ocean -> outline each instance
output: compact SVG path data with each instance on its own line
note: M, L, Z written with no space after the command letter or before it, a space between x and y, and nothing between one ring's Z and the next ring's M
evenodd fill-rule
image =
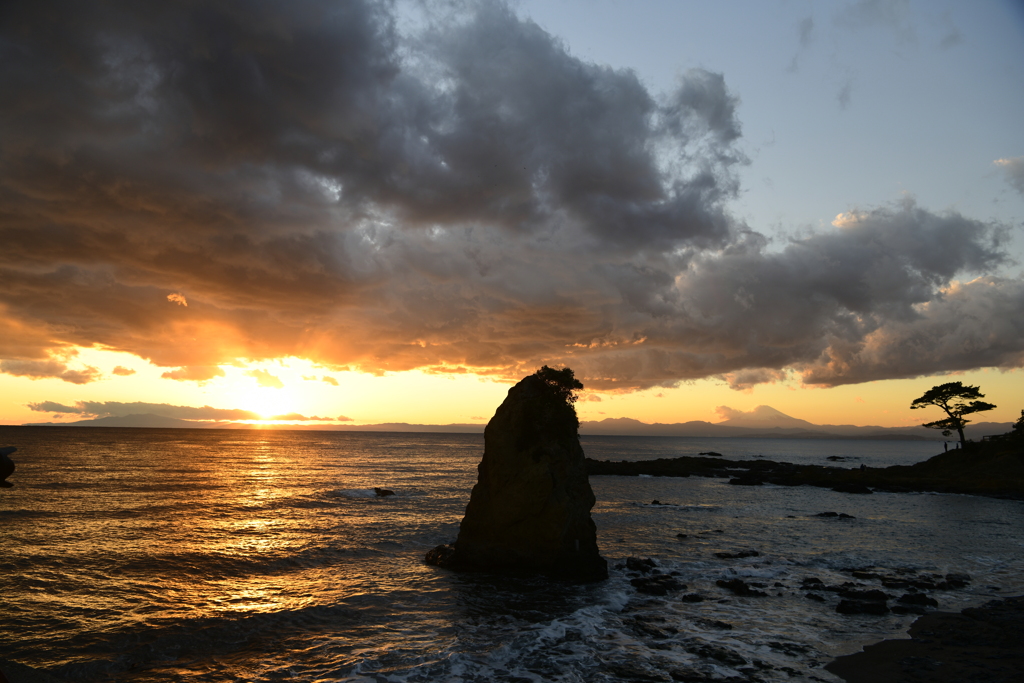
M599 545L612 570L608 581L585 585L448 572L422 563L428 548L455 539L483 449L482 435L324 432L0 427L0 445L16 445L14 488L0 490L0 658L42 668L71 681L519 681L668 681L677 680L838 681L821 666L882 638L900 637L914 616L838 614L833 593L813 601L802 586L809 577L831 584L854 581L879 589L877 581L852 577L852 569L911 575L968 573L968 586L932 593L943 610L957 610L998 597L1024 593L1024 502L945 494L844 494L807 487L742 487L711 478L592 477ZM725 460L755 457L842 466L911 464L942 450L936 442L715 439L583 436L580 441L589 458L629 460L720 452ZM674 572L688 589L661 597L638 593L624 564L630 556L653 558L663 572ZM737 597L715 583L735 578L762 585L767 597ZM395 496L375 497L373 487L390 488ZM718 557L756 550L756 557ZM827 510L853 517L818 517Z

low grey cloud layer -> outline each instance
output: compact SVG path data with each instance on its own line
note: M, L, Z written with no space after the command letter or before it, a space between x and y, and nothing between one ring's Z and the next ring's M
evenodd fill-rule
M112 402L79 401L70 406L51 401L44 401L37 403L31 403L27 405L32 411L59 414L70 414L90 418L115 417L150 414L179 419L207 421L214 420L244 420L261 419L259 415L249 411L238 409L221 409L208 406L197 407L141 402Z
M1005 227L907 203L846 214L833 229L774 245L727 210L739 189L735 169L745 163L736 96L723 75L698 69L684 73L672 93L651 93L634 73L581 61L550 35L498 2L476 2L413 35L400 35L390 3L307 2L125 3L9 4L2 24L0 152L0 372L89 382L59 356L76 344L128 351L166 368L166 379L201 382L224 375L217 364L293 355L374 372L420 368L518 376L544 364L569 363L592 389L629 390L718 375L739 388L797 372L814 384L837 384L988 366L1019 367L1024 361L1024 334L1008 320L1024 319L1021 280L998 277Z

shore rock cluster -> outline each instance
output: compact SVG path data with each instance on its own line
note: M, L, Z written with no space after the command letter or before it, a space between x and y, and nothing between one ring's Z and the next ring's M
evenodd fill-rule
M959 613L935 612L919 617L909 629L910 639L887 640L865 647L861 652L839 658L824 667L848 683L876 683L881 680L896 683L924 681L939 683L970 681L993 683L1024 680L1024 597L1012 597L1007 599L991 601L979 608L968 608Z
M660 476L683 477L696 476L726 478L732 485L757 486L767 483L786 486L810 485L850 494L870 494L873 490L895 492L929 491L980 495L1024 500L1024 442L1009 440L995 440L940 454L914 465L882 468L803 465L767 460L723 460L717 457L693 456L629 462L586 460L589 475Z

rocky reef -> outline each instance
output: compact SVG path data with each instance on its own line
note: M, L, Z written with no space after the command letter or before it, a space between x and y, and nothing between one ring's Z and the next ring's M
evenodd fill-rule
M942 682L981 681L996 682L1024 680L1024 597L1013 597L1003 600L991 601L980 607L964 609L961 613L936 612L920 617L909 630L910 639L887 640L865 647L861 652L837 658L824 668L848 683L875 683L888 680L894 683L925 681Z
M631 462L585 461L590 475L640 475L686 477L690 475L729 478L729 484L752 486L768 483L787 486L806 485L829 488L841 493L868 494L873 491L908 492L927 491L968 494L1024 500L1024 429L1015 428L1014 432L979 443L968 443L964 449L953 450L912 465L881 468L864 467L853 469L834 466L802 465L767 460L737 461L706 457L684 456L678 458Z
M599 554L596 537L596 527L589 513L595 502L578 436L578 421L573 405L575 389L582 388L570 369L556 370L546 367L513 386L485 429L485 450L456 543L436 547L425 555L428 563L460 571L535 574L576 581L593 581L607 578L607 563Z

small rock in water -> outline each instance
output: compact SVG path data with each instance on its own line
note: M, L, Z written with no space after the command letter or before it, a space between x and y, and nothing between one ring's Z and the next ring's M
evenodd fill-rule
M886 602L891 596L877 589L867 590L860 590L847 588L842 590L838 591L840 597L849 599L876 602Z
M767 597L767 593L755 590L752 590L750 586L740 579L734 579L730 580L720 580L716 581L716 585L720 587L725 588L738 596L747 597Z
M945 582L949 588L953 588L953 589L966 587L971 581L971 577L967 574L959 573L950 573L945 575Z
M852 600L842 599L836 608L836 612L847 615L860 614L882 615L891 612L884 601L864 600Z
M740 666L747 663L743 657L733 651L723 647L714 645L701 645L687 648L687 651L702 657L714 659L729 666Z
M394 491L378 487L374 487L374 492L377 497L381 497L394 496Z
M696 618L693 622L705 628L720 630L733 630L733 625L722 621L706 618Z
M898 598L898 602L903 604L930 607L938 607L938 601L923 593L908 593Z
M703 596L697 593L690 593L685 595L681 598L683 602L694 603L702 602L706 599Z
M699 455L704 456L722 456L722 454L717 452L709 451L707 452L703 452L699 453Z
M852 483L842 484L832 487L831 491L854 494L871 494L872 490L865 485Z
M676 537L682 539L688 538L687 534L679 533L678 534L677 532Z
M658 596L663 596L672 591L686 590L687 586L679 582L676 578L669 575L660 574L655 576L634 578L630 582L640 593Z
M8 457L18 449L15 447L4 447L0 449L0 486L7 488L14 486L6 480L14 471L16 467L14 462Z
M813 593L807 593L806 598L819 602L824 602L827 600L823 596Z
M649 558L632 557L632 556L626 559L626 569L633 571L638 571L642 573L646 573L654 569L657 565L653 559Z
M759 557L759 552L754 550L743 550L735 553L721 552L714 553L717 558L724 559L741 559L751 557Z
M822 517L838 517L839 513L832 511L828 511L826 512L819 513L814 516Z

